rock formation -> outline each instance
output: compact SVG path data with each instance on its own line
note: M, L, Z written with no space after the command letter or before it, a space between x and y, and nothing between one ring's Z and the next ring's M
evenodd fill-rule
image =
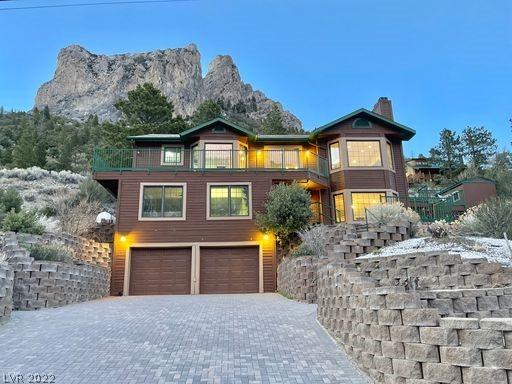
M37 93L35 106L40 109L48 106L51 112L78 120L82 120L95 113L101 121L116 121L120 116L113 103L126 96L127 92L136 88L139 84L150 83L160 90L173 102L176 114L186 117L192 115L200 103L206 100L214 100L219 101L226 115L251 120L257 125L262 121L275 104L283 113L284 124L291 133L301 129L301 122L291 113L283 110L281 104L266 97L262 92L253 90L251 85L244 83L235 64L230 56L216 56L210 64L208 72L203 79L199 51L193 43L183 48L161 50L145 53L111 55L96 55L77 45L72 45L61 50L58 56L57 67L54 78L40 87Z

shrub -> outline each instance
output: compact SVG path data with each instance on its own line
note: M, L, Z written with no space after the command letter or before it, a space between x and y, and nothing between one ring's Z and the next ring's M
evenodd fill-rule
M53 261L64 262L71 263L73 258L73 253L67 248L61 245L41 244L35 244L30 247L29 246L30 256L36 260L40 260Z
M290 254L290 257L295 257L310 256L315 255L315 253L306 243L302 243L294 249L293 250Z
M492 198L476 207L473 213L474 219L472 227L474 233L483 236L498 238L503 238L503 234L506 233L508 238L512 238L512 199Z
M410 208L404 206L404 204L400 202L395 202L393 203L383 203L375 205L369 208L368 221L371 224L385 225L388 224L397 225L404 222L409 222L414 232L417 228L420 222L420 215Z
M326 251L325 247L327 243L329 234L328 227L322 224L318 224L320 225L315 225L305 230L296 232L302 241L301 246L306 249L310 251L309 255L314 255L318 257L324 256L326 255Z
M114 200L111 194L102 186L96 181L89 177L82 182L79 187L79 190L76 196L77 200L84 200L87 202L98 202L104 205L112 204Z
M26 211L16 212L12 210L5 215L2 225L2 229L5 231L9 231L26 233L35 234L42 234L44 230L43 226L38 223L38 214L34 211Z
M267 195L268 197L265 206L265 213L256 213L256 221L257 225L262 232L270 232L274 234L281 246L288 250L290 241L295 233L307 227L313 215L310 207L311 199L310 193L295 182L291 184L281 183L273 186Z
M96 217L102 210L101 202L93 201L89 201L81 200L77 202L75 198L62 194L56 199L55 208L56 216L59 221L60 230L63 232L79 236L85 236L96 224Z
M20 213L23 200L19 193L13 188L10 188L6 190L0 190L0 205L3 209L3 212L9 212L13 210Z
M476 212L480 206L476 206L468 209L452 223L452 228L455 233L462 235L478 235L478 221L476 216Z
M57 215L57 211L56 207L51 205L48 205L40 209L40 214L47 217L53 217Z
M451 228L450 223L449 223L444 220L438 220L428 225L427 230L428 232L432 237L437 239L447 237L449 236L451 232Z

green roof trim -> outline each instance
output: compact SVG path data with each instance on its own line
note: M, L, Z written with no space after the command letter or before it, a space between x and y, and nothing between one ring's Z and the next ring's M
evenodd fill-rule
M454 183L449 186L438 192L439 195L441 195L452 190L457 187L464 184L467 184L475 182L480 182L487 183L496 184L496 181L492 179L486 177L480 176L476 176Z
M348 114L317 128L311 132L311 137L313 138L337 124L344 121L357 116L366 116L373 119L377 120L387 125L392 127L396 130L404 134L405 140L409 140L416 134L415 130L411 128L396 122L374 112L368 110L364 108L360 108L360 109Z
M303 143L305 142L309 142L310 136L311 135L306 134L302 135L296 134L291 134L289 135L257 135L255 139L256 142L299 142Z
M238 132L245 134L250 137L253 138L257 135L252 131L235 124L223 118L219 117L211 120L182 132L181 132L180 136L183 137L187 136L193 133L209 126L217 123L221 123Z
M181 141L181 136L178 134L145 134L147 135L142 135L128 136L128 139L134 141L150 141L171 142L177 142Z

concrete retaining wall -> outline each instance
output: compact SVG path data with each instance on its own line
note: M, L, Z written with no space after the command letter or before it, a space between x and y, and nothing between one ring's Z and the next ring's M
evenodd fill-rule
M331 264L321 267L318 271L318 319L333 337L342 344L354 361L378 383L421 384L446 383L476 383L510 384L512 379L512 319L488 318L466 318L448 317L442 318L437 308L425 308L427 299L422 297L423 292L407 291L401 286L379 286L379 282L354 268Z
M6 264L0 263L0 325L8 321L10 317L13 305L12 296L13 288L13 284L14 274L11 268Z

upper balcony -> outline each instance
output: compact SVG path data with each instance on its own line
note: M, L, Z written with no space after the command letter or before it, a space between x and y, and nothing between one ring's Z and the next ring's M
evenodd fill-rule
M296 149L272 150L251 150L247 149L237 150L221 150L185 149L178 147L166 148L156 148L107 149L101 148L95 149L93 159L92 168L93 172L157 171L170 171L174 172L185 171L280 171L284 172L297 171L306 171L321 177L328 177L328 167L327 160L308 150Z

